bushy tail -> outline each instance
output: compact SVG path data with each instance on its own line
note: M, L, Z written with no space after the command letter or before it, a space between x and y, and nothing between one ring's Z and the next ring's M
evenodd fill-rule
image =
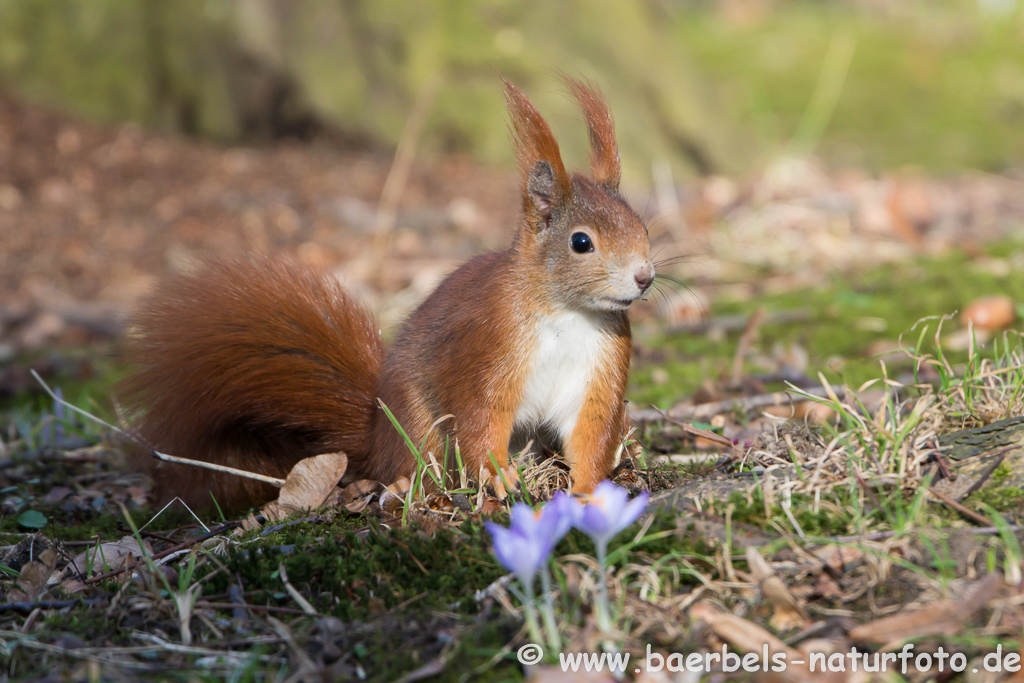
M283 477L297 460L314 454L343 451L349 456L349 471L357 474L369 458L369 423L375 407L375 386L383 356L382 340L369 313L329 274L284 261L258 256L243 260L210 262L194 273L173 277L146 299L130 321L126 352L134 372L121 384L121 395L132 412L135 428L153 449L170 454ZM199 468L161 463L153 468L158 495L165 500L176 496L209 508L214 498L221 507L237 508L274 497L273 488L252 481Z

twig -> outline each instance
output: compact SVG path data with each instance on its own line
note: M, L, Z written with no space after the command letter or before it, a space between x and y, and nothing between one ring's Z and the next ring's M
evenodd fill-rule
M318 612L299 592L288 580L286 569L283 563L279 563L278 572L279 576L286 591L289 595L300 607L305 614L315 616L320 616Z
M986 526L994 526L994 522L982 515L964 506L955 500L938 491L935 487L929 487L928 491L946 505L951 508L977 522Z
M203 468L252 479L280 487L284 486L284 480L217 464L164 454L153 449L138 436L111 424L62 399L46 384L33 368L31 373L44 390L54 401L67 408L117 433L149 451L151 456L163 461L170 462Z
M96 606L107 603L107 598L90 598L88 599L48 600L34 601L12 602L0 604L0 612L9 611L26 612L30 612L36 609L60 609L68 607L80 606L89 607Z
M903 532L895 530L890 530L855 536L847 536L833 537L827 540L830 543L850 543L860 541L876 541L888 539ZM1003 529L1015 532L1024 529L1024 525L1008 525L1004 527L989 526L983 527L971 527L958 532L973 535L983 535L1001 533Z
M990 454L998 456L993 462L971 485L960 497L961 500L969 496L975 492L985 483L1004 460L1008 452L1020 447L1016 445L1012 445L998 450Z
M251 604L246 603L242 605L226 602L196 601L196 607L216 609L240 609L249 610L259 612L270 612L295 615L308 615L309 613L303 609L288 607L275 606Z
M675 324L668 329L672 333L701 334L713 329L728 332L739 332L745 329L749 322L749 316L737 314L732 314ZM796 309L792 310L776 311L765 313L762 323L773 325L806 322L812 319L812 312L808 309Z
M702 437L729 449L739 452L739 449L728 439L716 433L693 426L693 425L680 422L672 418L656 407L652 405L652 409L664 416L665 420L680 427L687 433L698 437Z
M808 396L826 398L832 393L839 394L847 389L842 385L831 385L827 387L811 387L807 389L800 389L801 394L796 394L792 391L784 391L745 397L733 398L691 406L676 406L665 412L654 410L640 410L630 411L629 416L634 423L641 424L655 423L665 419L705 421L716 415L733 411L747 412L777 405L790 405L808 400Z
M256 473L221 465L214 463L179 457L166 454L150 449L150 455L162 461L202 468L260 481L280 488L284 486L286 480Z
M733 360L732 373L731 379L733 384L738 384L742 375L743 362L753 343L754 339L761 327L764 320L765 314L763 306L758 306L754 312L750 316L737 345Z
M146 633L133 633L132 636L137 639L151 642L162 650L197 655L205 655L209 656L222 657L226 655L244 655L248 658L252 653L241 653L232 651L174 643L154 635ZM256 655L259 660L263 662L280 662L281 658L270 655Z
M155 554L150 559L157 560L221 534L240 525L238 521L233 521L221 525L210 531L178 545ZM133 569L143 562L140 560L136 560L124 566L84 580L83 583L89 585L112 577L129 570Z
M401 133L396 149L394 158L383 186L378 207L374 239L374 251L379 251L394 228L398 202L407 183L410 170L415 156L416 144L421 135L427 116L440 84L441 78L435 73L427 79L418 92L409 116Z

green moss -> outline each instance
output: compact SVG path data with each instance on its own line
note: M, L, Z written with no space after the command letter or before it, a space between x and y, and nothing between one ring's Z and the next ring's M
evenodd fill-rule
M485 587L504 573L496 564L489 550L489 541L481 526L467 523L459 532L438 532L430 534L415 529L387 530L371 525L368 531L360 534L347 530L335 537L326 537L322 527L288 529L289 542L283 545L233 546L226 557L226 566L251 590L263 589L269 594L279 593L283 586L277 574L279 563L285 566L290 582L306 595L315 596L314 605L320 610L347 620L370 618L375 610L390 609L407 602L416 609L452 609L458 604L471 609L473 590ZM215 578L212 590L226 590L226 578Z
M1024 490L1017 486L988 486L981 489L972 494L967 501L975 509L984 514L984 507L989 506L1001 513L1013 513L1015 517L1020 517L1024 512Z
M722 515L728 506L733 508L731 517L734 523L760 529L772 534L776 534L778 529L786 529L796 533L789 518L780 504L774 503L766 509L762 491L758 488L750 494L735 491L727 500L714 503L709 508ZM812 496L794 494L791 501L790 511L805 535L813 537L824 537L850 534L852 529L853 506L845 506L841 500L830 501L841 507L849 507L852 511L850 517L835 514L831 506L816 505ZM840 493L838 497L842 498L844 494Z

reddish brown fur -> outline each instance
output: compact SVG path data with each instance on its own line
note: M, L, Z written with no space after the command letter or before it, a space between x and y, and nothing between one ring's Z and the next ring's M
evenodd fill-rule
M413 473L416 463L400 433L377 406L378 399L392 411L411 439L440 461L447 458L450 481L455 483L455 444L472 478L507 464L509 444L528 378L537 360L538 331L548 316L583 311L600 331L600 353L572 431L561 445L579 491L588 491L611 470L624 428L623 400L630 359L630 334L626 308L599 303L621 297L623 277L628 283L649 252L645 227L618 193L619 163L611 118L599 93L588 83L565 79L591 130L593 179L566 173L554 136L536 109L520 91L506 81L506 96L522 175L523 211L509 250L475 257L445 279L401 327L386 357L371 318L327 275L264 257L242 262L218 262L167 283L135 316L129 344L137 372L126 384L126 398L140 411L138 429L159 451L283 476L300 457L342 449L349 456L349 475L388 482ZM165 496L185 493L191 502L205 503L210 487L221 506L236 507L270 497L270 489L197 469L161 466L157 473ZM596 246L593 255L570 251L570 234L585 228Z
M513 133L513 142L524 183L537 162L546 161L552 165L564 196L569 192L568 178L561 157L558 145L548 125L531 101L518 89L508 81L503 79L506 90L505 96Z
M626 431L625 404L622 398L625 392L632 349L631 336L628 320L624 316L616 321L618 327L613 333L615 341L609 361L592 383L569 443L564 448L564 454L571 467L575 490L589 492L614 468L618 451ZM618 397L616 401L608 401L609 397Z
M597 184L614 191L618 190L621 173L620 159L614 132L614 122L603 99L592 83L567 77L562 77L572 96L577 100L587 125L591 147L591 173Z
M383 345L370 317L335 280L325 274L275 259L258 257L245 261L221 261L206 265L199 273L174 277L143 303L131 320L127 355L135 370L121 389L130 406L145 407L135 426L138 431L157 451L283 477L297 460L316 453L346 451L352 472L372 471L368 433L376 377L383 355ZM180 495L192 503L209 506L211 490L219 505L231 508L271 496L273 488L229 475L209 475L209 470L161 463L155 477L165 485L156 489L161 498Z

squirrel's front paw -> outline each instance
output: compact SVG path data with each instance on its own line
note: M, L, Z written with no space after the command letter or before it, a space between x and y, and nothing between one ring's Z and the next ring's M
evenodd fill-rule
M519 474L514 464L510 464L504 468L500 468L497 475L493 475L490 477L493 489L497 498L503 500L508 496L509 492L517 491L519 487Z

